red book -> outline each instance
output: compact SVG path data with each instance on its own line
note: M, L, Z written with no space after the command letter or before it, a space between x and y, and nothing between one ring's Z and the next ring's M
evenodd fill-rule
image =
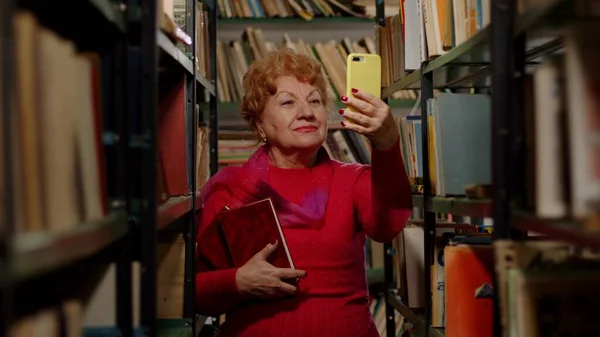
M271 199L265 199L232 209L225 208L219 212L208 226L199 233L199 243L197 247L198 259L202 261L213 270L241 267L268 244L278 241L278 245L275 251L271 253L267 261L276 267L283 268L295 268L291 255Z
M270 243L279 242L278 247L272 252L267 261L276 267L283 268L295 268L287 243L271 199L266 199L255 202L236 208L223 211L218 216L223 235L227 244L231 259L234 267L241 267L257 253L263 249Z

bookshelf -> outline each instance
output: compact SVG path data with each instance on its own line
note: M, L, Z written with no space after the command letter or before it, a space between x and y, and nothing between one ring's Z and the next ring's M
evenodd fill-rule
M490 52L492 37L491 27L489 24L463 43L456 46L442 55L428 61L424 68L413 71L401 79L384 88L381 95L384 98L399 90L407 88L419 88L422 79L421 74L431 74L435 88L471 88L482 87L486 88L490 86L491 64L491 56ZM561 4L560 0L542 2L540 6L518 17L515 26L515 36L526 31L533 36L526 41L525 61L526 63L539 56L549 54L561 48L560 39L544 30L554 24L565 20L570 15Z
M200 205L196 192L210 174L209 162L217 157L216 53L216 2L185 0L186 14L180 29L173 19L173 4L166 1L125 1L95 0L50 2L44 1L11 0L0 3L0 16L3 52L0 56L0 242L0 336L32 336L31 330L44 323L48 336L197 336L207 318L195 315L194 296L195 217ZM171 274L163 273L165 258L173 268ZM203 110L198 107L199 102L207 102Z
M491 249L495 257L492 274L494 286L492 326L486 326L490 331L480 332L482 336L535 336L543 334L534 318L515 319L515 301L533 301L536 291L515 293L515 275L530 275L523 263L532 252L543 254L552 250L543 245L556 244L565 249L597 251L599 245L595 219L597 192L590 192L585 199L591 203L579 216L575 216L576 200L565 201L564 192L555 192L554 197L569 205L557 204L556 209L567 209L558 216L543 216L537 194L542 181L537 176L548 170L532 163L534 156L549 156L549 152L539 153L539 136L532 128L544 118L533 121L531 115L545 101L533 95L542 95L537 87L544 84L542 71L552 70L556 100L545 106L549 109L561 109L568 119L561 122L570 125L583 110L572 103L578 101L576 86L582 81L581 88L598 80L594 65L584 63L564 69L559 66L551 67L557 59L568 58L573 62L575 53L597 52L590 44L596 40L580 27L597 28L599 12L592 2L549 0L527 5L521 1L490 0L490 22L440 55L425 56L419 67L404 73L382 89L383 99L398 91L409 88L421 90L421 134L423 146L421 162L423 193L413 197L414 206L422 212L424 259L423 312L410 307L396 288L392 276L394 269L391 243L384 246L387 301L387 334L395 332L394 310L399 312L426 337L444 335L443 329L432 328L433 304L432 277L434 261L434 243L438 235L440 215L450 215L456 219L467 217L474 219L492 218L494 232L486 238L474 237L481 245ZM436 191L439 178L430 173L431 149L436 150L438 129L432 134L429 128L431 113L427 102L435 102L434 89L453 89L457 94L489 93L491 109L489 152L491 156L490 194L469 198L463 195L441 196ZM576 131L571 127L569 136L555 132L550 136L571 145L573 135L579 133L590 134L594 132L581 123ZM553 154L556 166L567 165L571 171L583 158ZM574 172L569 171L571 176L563 175L555 181L545 180L546 184L567 186L575 181ZM378 6L376 19L379 27L386 28L386 13L382 6ZM586 271L592 276L577 281L584 283L592 280L599 267L593 264ZM454 325L449 336L471 336L467 330L458 333ZM587 184L595 184L595 178L584 172ZM565 288L567 283L557 283L551 295L558 295L560 284ZM576 72L579 66L581 72L590 71L589 78ZM570 287L563 296L579 292ZM565 261L560 267L577 269ZM533 281L521 279L520 286ZM559 323L564 316L552 317ZM533 303L527 310L535 311ZM457 311L453 304L445 303ZM538 77L536 85L530 84ZM522 261L513 264L513 259Z

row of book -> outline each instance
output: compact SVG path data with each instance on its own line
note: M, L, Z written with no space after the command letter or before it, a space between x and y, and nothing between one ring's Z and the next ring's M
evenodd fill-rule
M366 36L359 41L352 41L347 38L337 41L333 40L320 42L312 45L300 39L294 41L284 32L282 41L278 42L266 40L261 29L247 27L239 40L229 41L218 40L217 45L217 56L218 74L217 79L219 102L225 102L240 101L243 95L242 84L242 78L247 71L252 61L265 57L269 52L281 47L286 47L319 61L323 66L330 90L337 98L346 94L346 60L349 53L366 53L373 54L377 53L376 43L371 36ZM414 90L402 90L394 94L390 99L405 100L414 100L418 97Z
M190 195L187 163L186 130L186 97L186 83L184 77L166 79L162 81L159 77L160 84L158 136L158 166L157 175L158 199L160 203L164 203L173 197ZM192 45L191 39L185 32L189 10L185 0L161 0L156 4L161 10L157 11L160 29L185 53L188 46ZM210 78L209 73L210 63L208 43L208 15L204 4L196 1L194 10L196 11L196 40L194 44L196 53L195 65L200 75ZM208 127L199 127L196 131L196 137L197 155L194 162L197 192L209 177Z
M4 154L0 155L0 169L12 165L12 195L5 195L4 175L0 173L0 195L11 200L14 208L16 237L18 242L41 239L40 232L57 232L70 230L83 223L105 217L109 211L109 196L115 195L117 174L116 149L118 138L113 136L117 123L116 108L112 86L114 73L111 62L99 54L79 51L74 43L46 27L31 12L19 11L13 17L15 60L15 109L11 111L10 144L0 144L0 152L7 146L11 146L11 159L6 163ZM162 202L174 196L190 195L186 153L185 78L161 77L159 78L160 94L158 141L158 199ZM9 337L46 336L81 337L84 326L100 324L108 320L104 326L114 326L114 305L110 306L110 299L115 299L114 272L97 284L91 298L71 299L21 318L10 327ZM159 317L183 318L183 275L160 270L159 279ZM197 130L197 141L196 175L199 188L208 178L208 129L200 126ZM174 21L165 20L162 28L173 41L188 46L190 41L173 25ZM207 49L199 42L197 64L198 69L208 69ZM183 256L170 260L170 266L183 266ZM179 252L179 240L169 246L169 252ZM198 13L204 14L202 4L198 2ZM140 271L134 268L134 281ZM197 24L200 29L206 30L205 24ZM5 208L8 203L2 200L0 206ZM134 293L139 292L139 278ZM198 15L199 20L205 20L205 15ZM197 34L201 40L205 34Z
M104 104L107 93L106 86L111 80L107 65L98 54L79 52L74 43L60 36L40 23L33 13L21 10L14 15L13 25L15 40L15 74L13 86L16 90L14 113L11 117L10 136L11 157L9 162L1 162L0 166L12 165L12 195L8 196L13 202L15 219L14 228L17 233L70 229L85 221L98 220L108 213L108 200L107 181L113 170L106 169L116 164L107 160L102 138L104 127L110 127L112 118L109 113L114 107Z
M315 17L331 17L344 16L367 17L366 8L354 1L322 0L238 0L217 0L217 4L219 17L224 19L239 18L277 18L299 17L309 21Z
M101 278L91 282L96 282L96 291L81 298L69 298L54 306L36 311L20 318L11 325L7 337L30 337L34 336L61 337L78 337L105 333L116 325L115 318L113 311L117 304L115 296L110 296L116 291L115 272L115 267L109 267ZM157 319L176 319L184 317L184 296L185 266L184 260L185 252L185 242L182 234L172 234L173 238L161 235L157 248ZM132 289L136 303L140 300L137 295L140 291L140 277L141 267L138 261L132 265ZM133 304L133 321L136 327L140 324L140 306Z
M463 304L470 299L456 299L452 302L445 302L448 286L446 281L449 272L453 277L462 271L455 270L472 268L473 275L472 283L466 284L461 279L459 284L450 284L455 287L462 285L466 288L478 282L489 282L488 278L481 279L476 265L466 261L457 266L449 265L446 255L450 250L452 254L456 248L469 245L469 241L475 238L480 242L485 241L488 245L491 241L491 234L484 231L486 226L472 224L466 221L455 222L451 215L438 214L436 221L436 237L435 244L431 248L433 252L433 262L430 266L424 262L424 235L423 220L411 219L402 232L393 242L395 249L394 264L397 276L396 284L403 301L409 308L420 309L426 306L425 301L431 301L432 315L432 327L439 328L444 328L446 319L449 314L445 310L446 306L454 307L458 304L454 301L459 301ZM424 295L425 291L424 268L431 268L431 289L432 297L428 299Z
M539 68L525 77L523 95L525 132L527 141L524 167L525 173L527 199L525 207L536 215L545 218L560 218L571 217L579 219L590 218L589 225L596 229L594 210L599 201L600 179L596 162L597 144L593 141L597 136L599 125L595 116L598 112L597 83L600 78L598 70L593 61L600 53L595 44L588 43L583 30L588 28L573 28L566 34L564 53L544 60ZM422 177L422 156L423 146L429 146L429 168L432 193L439 196L468 196L469 187L475 185L483 186L491 184L491 104L489 95L438 92L427 103L429 144L422 144L421 116L408 116L400 119L400 128L403 139L403 153L409 177Z
M467 0L401 0L399 14L386 17L386 27L378 27L377 35L380 42L380 53L384 70L383 86L387 86L404 77L408 73L421 67L422 62L444 55L448 51L464 42L490 24L490 0L473 1Z
M600 293L595 285L600 279L598 255L587 251L575 250L567 243L543 240L523 241L499 241L492 244L490 235L470 232L472 225L445 222L437 231L437 237L433 249L433 265L425 264L423 258L423 227L409 226L402 233L403 255L396 258L404 263L396 268L405 273L406 283L404 289L400 284L399 291L403 295L403 302L414 311L424 308L423 267L431 269L432 328L443 328L446 337L490 337L494 335L494 292L498 294L502 335L506 337L569 335L580 335L593 336L600 333L600 327L594 319L594 313L600 310Z
M394 82L399 80L411 72L420 68L423 62L442 56L455 47L463 43L488 26L491 21L491 0L401 0L398 14L386 17L386 26L377 28L378 41L380 41L380 53L384 70L383 87L387 86ZM535 7L543 5L548 0L519 0L517 4L518 14L522 14ZM582 15L590 15L595 12L593 1L581 3L577 9Z
M436 214L436 237L432 247L432 260L428 264L424 258L424 235L423 220L411 219L402 232L393 242L395 254L393 260L395 270L397 291L404 305L417 314L426 307L427 301L431 301L432 328L444 329L444 335L451 337L492 337L494 329L494 296L497 291L500 305L501 326L505 337L548 336L557 333L573 333L593 336L600 333L600 327L590 315L600 309L600 292L592 285L597 283L600 277L597 252L584 249L575 249L568 243L545 240L542 235L531 241L492 241L488 218L480 225L472 224L469 217L457 218L447 214ZM432 297L425 296L424 268L430 268Z
M564 37L564 50L562 54L546 58L535 72L525 78L523 95L524 99L525 132L527 135L526 156L527 207L539 216L546 218L561 218L570 217L581 220L585 219L589 229L596 231L600 228L600 224L595 220L600 199L600 145L596 140L600 134L600 86L600 69L596 61L600 54L599 39L593 32L600 28L596 22L589 25L579 25L568 28Z
M187 151L186 114L186 95L185 78L181 76L161 85L161 96L159 100L159 110L157 134L158 141L157 178L158 200L163 203L174 197L186 196L191 193L189 186L189 173L187 159L188 155ZM196 178L196 184L198 191L209 177L209 156L208 141L209 131L207 127L198 127L196 131L196 137L197 155L194 162L194 174Z
M188 166L187 139L193 135L186 135L186 82L184 77L163 81L159 106L158 143L158 163L157 180L159 204L168 206L170 200L176 200L179 196L190 196ZM180 319L185 317L185 299L191 295L185 292L186 255L187 251L183 233L159 232L157 246L157 319ZM159 21L161 30L190 58L189 48L192 44L191 39L185 32L190 13L195 10L196 28L194 44L196 57L194 62L198 75L210 80L210 70L211 64L208 31L209 20L208 7L200 1L195 2L195 9L187 8L187 0L160 0L157 7L163 10ZM209 139L210 127L201 126L196 129L196 157L192 160L196 185L194 193L198 193L210 176L209 166L210 158ZM201 115L197 109L196 114Z

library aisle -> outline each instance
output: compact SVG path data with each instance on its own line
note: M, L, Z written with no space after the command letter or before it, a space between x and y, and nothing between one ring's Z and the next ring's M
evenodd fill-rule
M413 195L413 213L399 237L383 244L368 238L364 252L369 304L374 323L381 337L513 337L600 336L600 291L600 172L598 167L600 110L600 6L596 0L302 0L57 0L53 1L3 0L0 4L0 280L0 337L132 337L216 337L227 318L198 315L195 302L196 236L201 207L200 190L212 175L226 167L243 165L257 148L251 129L241 116L242 78L252 62L283 46L320 62L330 91L337 103L346 90L346 59L350 53L378 54L381 60L382 98L389 105L401 138L401 152ZM339 126L342 117L334 110L328 116L328 132L324 146L330 157L341 162L370 164L370 140Z

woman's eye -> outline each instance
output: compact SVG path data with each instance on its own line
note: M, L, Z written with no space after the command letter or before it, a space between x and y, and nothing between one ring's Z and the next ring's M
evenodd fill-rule
M293 101L286 101L281 104L285 106L287 105L288 105L288 106L293 104Z
M312 104L318 105L322 103L321 102L319 99L315 99L311 101L311 105Z

